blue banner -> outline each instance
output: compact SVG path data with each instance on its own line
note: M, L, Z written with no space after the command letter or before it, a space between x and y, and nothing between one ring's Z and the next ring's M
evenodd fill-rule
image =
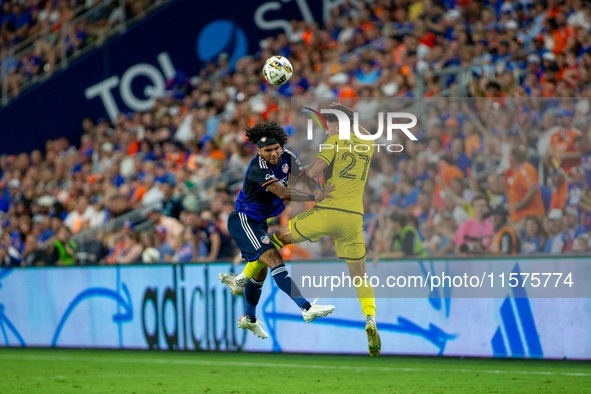
M4 137L0 149L0 153L18 153L43 148L47 140L64 136L78 144L81 131L81 122L84 117L107 117L114 119L120 112L149 110L156 97L163 95L166 80L174 75L176 69L183 69L188 76L196 75L205 62L216 60L219 54L226 53L232 66L239 57L256 52L262 39L281 33L291 34L291 19L321 22L332 8L343 2L338 0L252 1L229 0L222 4L212 1L175 0L130 29L74 63L68 69L53 76L47 81L26 92L5 108L0 109L0 134Z
M367 354L367 341L364 329L365 322L359 300L348 298L322 299L320 303L336 305L336 310L329 316L306 325L299 310L292 300L280 291L269 277L266 282L257 312L271 338L262 340L238 328L236 324L244 309L243 297L232 296L227 287L218 280L219 272L231 272L231 264L179 264L173 265L0 269L0 346L112 348L208 351L257 351ZM463 299L425 297L413 299L376 298L378 328L382 337L382 354L400 354L522 358L591 359L591 299L533 299L523 298ZM317 262L321 266L335 263Z

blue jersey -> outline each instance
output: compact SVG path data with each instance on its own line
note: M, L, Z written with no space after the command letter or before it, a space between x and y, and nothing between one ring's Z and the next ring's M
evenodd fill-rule
M587 188L591 188L591 155L583 155L581 159L582 161L582 165L585 175L586 186Z
M247 171L242 189L237 199L236 206L236 210L257 221L265 221L269 218L277 216L284 210L285 206L283 200L267 190L268 186L276 182L280 182L287 187L289 175L292 170L296 177L300 175L303 171L301 164L294 154L287 149L283 149L277 166L273 168L270 164L257 154L250 164ZM291 168L293 164L297 168Z
M566 203L567 206L578 207L581 201L584 187L582 183L576 182L568 183L568 187Z
M540 235L537 237L530 238L528 237L523 237L523 242L521 248L521 254L533 254L542 252L544 248L543 239Z

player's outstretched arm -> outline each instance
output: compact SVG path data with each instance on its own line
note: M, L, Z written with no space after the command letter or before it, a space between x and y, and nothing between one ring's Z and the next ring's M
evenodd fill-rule
M324 170L328 167L328 163L323 159L319 157L316 157L316 158L305 170L303 175L307 176L309 178L316 178L322 174Z
M304 193L292 188L291 186L285 187L279 182L275 182L266 187L268 191L274 194L281 199L285 201L315 201L316 197L311 194Z
M315 197L317 202L321 201L325 198L331 198L333 197L329 194L336 189L333 184L327 184L323 189L320 184L317 178L312 178L307 175L304 171L299 178L302 182L308 186L309 190L311 190Z
M317 178L312 178L307 175L304 169L304 172L300 175L298 179L302 182L312 191L317 187L321 187L320 183Z

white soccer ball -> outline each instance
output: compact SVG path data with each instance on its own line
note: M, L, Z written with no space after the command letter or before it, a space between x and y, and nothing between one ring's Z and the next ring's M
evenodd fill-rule
M284 57L276 55L277 56L273 56L267 60L263 68L263 74L266 81L273 85L281 85L288 81L291 77L293 73L293 68L289 60Z
M142 262L148 264L156 263L160 262L161 259L161 255L159 251L155 248L151 247L144 250L142 254Z

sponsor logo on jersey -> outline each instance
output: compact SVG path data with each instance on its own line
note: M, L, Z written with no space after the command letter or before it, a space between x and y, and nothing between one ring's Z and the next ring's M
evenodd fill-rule
M275 179L275 175L273 174L268 174L265 176L265 180Z

